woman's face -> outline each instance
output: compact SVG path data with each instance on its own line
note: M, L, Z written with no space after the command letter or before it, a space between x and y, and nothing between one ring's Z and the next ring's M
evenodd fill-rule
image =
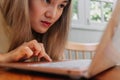
M30 0L30 18L31 26L33 30L39 33L45 33L55 22L59 19L63 12L63 10L67 4L68 2L68 0Z

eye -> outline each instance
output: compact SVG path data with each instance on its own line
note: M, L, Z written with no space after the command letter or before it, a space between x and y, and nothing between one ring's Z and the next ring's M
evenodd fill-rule
M60 8L62 9L65 8L66 5L62 4L60 4L59 7Z
M44 0L44 2L49 4L51 1L52 0Z

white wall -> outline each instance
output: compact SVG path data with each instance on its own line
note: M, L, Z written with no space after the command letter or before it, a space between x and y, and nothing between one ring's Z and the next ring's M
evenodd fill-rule
M71 28L70 30L69 37L69 41L72 41L86 43L90 43L99 42L101 38L104 31L98 30L92 30L86 29L82 29L78 28L80 29L76 28Z

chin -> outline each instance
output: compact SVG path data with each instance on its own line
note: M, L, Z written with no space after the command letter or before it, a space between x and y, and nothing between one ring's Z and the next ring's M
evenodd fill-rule
M35 32L43 34L47 32L47 30L43 30L45 31L37 31Z

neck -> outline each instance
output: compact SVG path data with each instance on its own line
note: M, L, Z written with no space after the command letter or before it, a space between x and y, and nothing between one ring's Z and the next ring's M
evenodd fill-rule
M35 40L36 39L38 42L42 42L43 34L38 33L33 30L32 29L32 33Z

